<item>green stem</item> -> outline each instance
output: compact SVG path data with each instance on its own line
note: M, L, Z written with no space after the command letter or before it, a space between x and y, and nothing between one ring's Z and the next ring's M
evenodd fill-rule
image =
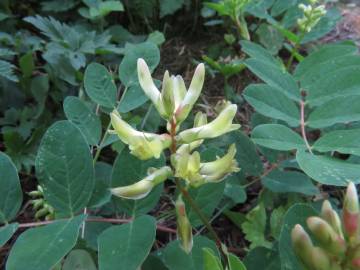
M100 142L98 147L97 148L93 161L93 163L94 165L97 161L100 155L101 151L103 147L102 146L107 138L109 134L109 132L111 125L111 121L109 121L109 123L105 132Z

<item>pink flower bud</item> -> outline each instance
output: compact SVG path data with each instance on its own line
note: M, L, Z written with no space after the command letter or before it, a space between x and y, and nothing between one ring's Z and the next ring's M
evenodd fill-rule
M358 196L355 184L351 182L348 186L345 197L344 201L343 214L344 228L346 233L348 237L352 238L357 236L359 228L359 209Z

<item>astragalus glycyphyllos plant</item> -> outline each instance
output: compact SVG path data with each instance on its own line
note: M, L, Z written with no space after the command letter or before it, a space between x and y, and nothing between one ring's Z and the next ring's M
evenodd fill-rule
M297 224L292 231L292 240L294 251L298 258L307 269L312 270L356 270L360 269L360 236L359 232L360 226L360 216L358 195L355 185L351 182L348 186L343 205L342 220L332 207L329 201L324 201L319 218L315 216L307 218L307 224L310 231L318 246L315 246L307 233L301 225Z
M193 128L181 130L181 123L188 117L200 95L203 86L205 74L204 64L198 64L188 90L187 90L182 76L172 76L166 71L163 79L161 93L154 83L147 65L143 59L138 59L137 65L139 82L142 88L154 105L161 117L167 121L167 134L157 134L138 131L122 119L121 115L115 109L111 114L111 123L114 131L124 143L128 145L132 154L143 161L152 158L159 158L166 149L170 149L170 164L161 168L149 168L147 176L134 184L111 189L112 194L119 197L136 200L146 197L155 186L170 178L174 179L180 192L175 204L177 219L177 227L178 237L183 248L188 254L192 248L192 229L186 213L185 205L182 198L183 196L194 209L220 245L219 240L209 224L188 193L188 188L195 188L208 183L216 183L222 180L229 174L240 171L234 158L236 151L235 145L231 145L226 155L211 162L201 162L200 154L195 149L201 145L204 139L214 138L239 128L239 124L232 123L237 111L237 106L229 102L223 101L216 106L220 114L208 124L206 115L198 111L196 115Z

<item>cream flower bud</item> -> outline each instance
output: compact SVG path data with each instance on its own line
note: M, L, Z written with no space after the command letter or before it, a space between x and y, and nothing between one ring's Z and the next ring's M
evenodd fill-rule
M345 253L346 247L344 239L341 238L326 221L318 217L311 217L307 219L307 224L310 230L313 234L316 239L321 245L325 249L330 252L337 255L341 255Z
M359 205L359 201L357 192L355 184L352 182L348 185L344 201L343 214L344 228L347 235L351 238L356 238L358 237L359 227L359 220L360 216Z
M205 67L202 63L198 65L196 69L188 90L180 105L176 110L175 116L176 116L177 123L179 123L185 120L199 97L204 83L205 75Z
M121 118L117 111L114 111L110 114L111 118L111 123L116 133L122 141L126 144L128 144L132 154L140 159L145 160L154 157L159 158L163 150L167 148L171 145L171 137L167 134L160 135L151 133L141 132L136 130L123 120Z
M172 171L170 167L166 166L159 169L148 170L150 174L143 179L131 185L121 187L113 188L111 189L111 193L116 196L121 198L137 200L137 199L141 199L147 196L155 186L165 181L168 177L172 176Z
M224 179L227 175L232 174L230 173L241 171L238 167L237 161L234 158L236 153L236 149L235 144L232 144L229 148L227 154L221 158L219 158L215 161L204 163L201 164L200 173L203 177L206 182L219 182Z
M237 111L237 106L234 104L228 104L213 121L205 125L193 128L180 132L176 139L180 143L190 143L194 141L209 138L214 138L220 136L224 134L240 128L240 124L233 124L232 122L234 118Z
M161 116L166 118L168 116L163 105L162 98L160 93L158 89L154 83L149 69L144 59L140 58L139 58L137 62L137 68L139 83L147 97L151 100L154 105Z
M189 254L191 252L193 245L193 243L192 228L186 213L186 208L181 195L179 195L176 201L175 207L176 211L177 221L177 235L181 245L181 247L185 252Z
M342 230L342 226L340 218L336 211L334 210L333 209L329 201L327 200L326 199L323 203L321 211L321 217L328 222L338 235L340 235L341 238L344 238Z
M302 263L309 269L313 269L312 254L313 254L314 248L313 244L309 236L300 224L296 224L291 233L292 245L295 253Z

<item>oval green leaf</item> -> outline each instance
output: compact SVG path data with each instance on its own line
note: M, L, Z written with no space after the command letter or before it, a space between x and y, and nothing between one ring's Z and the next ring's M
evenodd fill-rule
M43 185L45 197L51 206L55 208L57 214L64 216L72 216L86 207L92 194L94 183L94 173L92 157L86 140L81 132L75 125L68 121L58 121L51 126L46 132L41 142L36 159L36 170L40 184Z
M75 245L78 237L80 226L86 217L85 215L83 215L67 220L55 221L54 223L44 226L29 229L20 235L11 250L6 266L6 270L17 270L21 269L32 270L49 270L59 262Z
M96 103L102 106L109 108L114 108L116 104L116 100L117 90L116 86L111 76L107 70L103 65L96 63L92 63L86 67L84 78L84 84L85 90L89 97Z
M21 206L23 198L22 191L16 167L8 156L4 153L0 151L0 189L2 194L0 197L0 223L7 223L13 219L16 215Z
M99 270L111 270L115 269L120 270L138 270L148 255L155 239L156 231L156 221L153 217L147 216L143 216L136 219L130 223L116 226L113 226L102 233L98 238L99 248Z

